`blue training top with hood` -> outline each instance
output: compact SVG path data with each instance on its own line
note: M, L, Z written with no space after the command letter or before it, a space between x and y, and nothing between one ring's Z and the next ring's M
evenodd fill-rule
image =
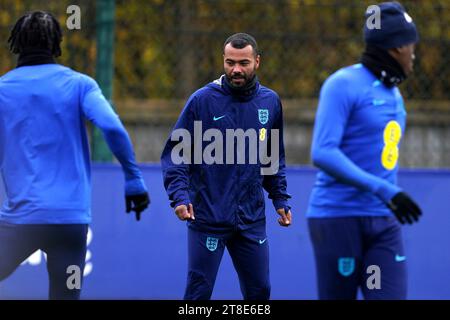
M400 140L404 132L406 115L403 99L397 86L389 88L376 79L375 75L360 63L339 70L326 80L321 90L312 143L312 158L315 165L320 168L310 199L307 215L309 217L372 216L387 216L392 214L386 205L400 189L396 184L397 176Z
M136 164L130 139L118 117L102 94L97 84L92 78L57 64L41 64L41 65L17 67L0 78L0 168L6 194L6 199L0 212L0 221L16 224L85 224L91 222L91 211L90 157L85 125L85 118L100 128L111 150L122 165L125 176L125 192L130 195L144 193L146 189L141 173Z
M198 164L174 163L172 157L172 151L178 143L169 138L161 156L164 182L172 207L192 203L194 208L195 220L188 223L191 228L213 230L248 229L252 226L265 222L265 205L263 188L267 191L276 209L289 208L288 201L287 184L285 174L285 158L283 140L283 130L282 107L277 93L257 83L250 95L235 95L225 83L224 75L221 78L196 91L188 100L180 116L173 129L171 136L178 129L186 129L195 140L194 121L201 121L202 133L214 128L220 130L225 141L227 129L255 130L258 141L267 139L270 146L271 129L277 129L279 133L279 164L277 174L261 175L261 163L259 157L256 164L249 164L248 141L246 140L245 164L227 163L227 148L223 148L223 164L216 163L208 164L202 161ZM210 139L203 139L200 154L211 143ZM236 161L237 150L234 146L234 160Z

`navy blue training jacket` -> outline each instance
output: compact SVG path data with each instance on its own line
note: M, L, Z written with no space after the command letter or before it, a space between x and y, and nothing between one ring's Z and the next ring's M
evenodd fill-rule
M283 123L281 103L277 93L257 83L250 95L235 95L226 84L223 76L194 93L188 100L166 144L161 157L164 182L172 207L192 203L196 219L189 222L189 226L197 229L218 230L239 229L244 230L265 221L265 205L263 187L273 202L275 209L283 208L289 209L288 200L290 196L287 192L287 184L285 174L285 158L283 140ZM271 150L271 129L278 129L279 135L278 171L271 175L262 175L260 170L262 166L259 155L255 164L250 161L248 149L250 139L245 139L245 163L237 164L238 147L235 143L233 157L234 165L227 161L226 129L242 129L245 133L249 129L257 134L258 143L267 139L268 150ZM208 164L203 161L195 161L194 155L197 150L197 158L217 137L199 140L198 132L199 122L197 122L197 138L194 137L194 125L195 121L201 121L201 134L210 129L218 129L223 135L223 163ZM172 134L183 129L190 134L191 162L175 164L171 152L181 141L171 141ZM195 139L201 143L194 144Z

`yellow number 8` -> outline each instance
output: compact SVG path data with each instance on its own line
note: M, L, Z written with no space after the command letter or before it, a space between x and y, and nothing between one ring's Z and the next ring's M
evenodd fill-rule
M399 152L398 145L400 141L402 133L401 132L401 128L397 121L391 120L385 127L383 136L385 145L382 152L381 159L382 164L385 169L389 170L393 170L398 162Z
M261 128L259 133L259 137L260 141L264 141L266 136L266 130L265 128Z

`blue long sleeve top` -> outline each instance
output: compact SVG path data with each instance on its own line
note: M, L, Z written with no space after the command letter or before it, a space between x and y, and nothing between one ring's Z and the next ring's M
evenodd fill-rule
M328 78L322 86L315 122L311 154L313 162L319 169L307 212L307 217L372 216L386 216L392 214L385 204L401 189L396 185L400 141L404 132L406 115L403 99L397 87L388 88L379 81L367 68L359 63L339 70Z
M147 191L140 171L137 166L129 137L119 118L103 95L97 84L92 78L57 64L43 64L32 66L24 66L14 69L0 78L0 170L6 193L6 198L0 212L0 221L18 224L74 224L89 223L91 219L90 155L85 125L85 119L89 120L101 130L111 150L121 164L125 175L125 193L136 194Z

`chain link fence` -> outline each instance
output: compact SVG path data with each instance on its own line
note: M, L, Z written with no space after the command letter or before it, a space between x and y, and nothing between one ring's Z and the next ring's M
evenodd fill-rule
M362 33L365 9L376 1L297 0L116 0L115 44L113 96L117 110L129 129L137 149L138 159L142 161L158 161L160 152L170 128L188 96L198 88L219 77L223 71L222 50L223 41L234 32L246 32L254 35L258 42L262 57L258 76L263 84L277 91L281 96L285 109L287 156L290 163L309 164L309 151L312 125L319 91L323 82L331 73L344 66L358 62L364 46ZM450 0L423 1L405 0L403 4L415 21L420 33L420 41L416 50L415 73L401 86L409 113L409 128L402 147L401 161L403 166L418 167L442 166L450 167L450 53ZM6 40L13 24L25 11L41 9L53 12L64 26L68 15L65 11L69 5L78 5L81 9L82 30L64 30L63 55L58 61L95 77L96 51L95 35L96 25L96 1L52 1L0 0L0 70L2 74L14 67L15 62L8 50Z
M178 98L183 99L199 87L218 77L222 70L222 43L232 33L244 31L254 35L258 42L262 55L262 63L259 73L262 82L275 90L284 98L316 98L322 82L331 73L340 67L357 62L363 49L362 27L364 23L364 11L372 1L317 1L231 0L155 1L117 1L117 48L125 48L116 52L117 74L116 97L153 98ZM449 55L450 35L450 1L403 1L420 29L421 40L417 48L415 75L402 87L406 98L445 100L450 99L450 85L448 80L450 75Z

